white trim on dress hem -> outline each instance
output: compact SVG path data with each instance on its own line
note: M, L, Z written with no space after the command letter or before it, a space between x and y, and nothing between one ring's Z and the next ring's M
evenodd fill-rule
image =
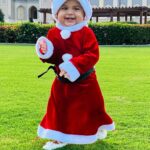
M38 135L39 137L53 140L57 140L57 141L66 143L71 144L88 144L96 142L98 138L98 131L101 130L106 130L110 131L115 129L115 126L113 122L112 124L100 126L96 134L92 135L83 135L67 134L63 133L59 131L48 129L46 129L41 126L38 127Z

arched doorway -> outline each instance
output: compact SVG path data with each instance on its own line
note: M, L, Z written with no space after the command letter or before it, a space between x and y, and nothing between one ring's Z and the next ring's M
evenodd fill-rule
M31 6L33 7L30 7L29 12L29 18L30 22L33 22L33 19L37 19L37 8L35 6Z

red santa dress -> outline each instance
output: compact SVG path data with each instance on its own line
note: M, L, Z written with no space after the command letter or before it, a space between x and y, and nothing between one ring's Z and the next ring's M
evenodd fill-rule
M63 69L69 74L71 83L67 83L63 82L56 77L52 84L51 91L47 107L47 111L45 115L38 128L38 137L44 138L51 139L67 143L78 144L86 144L95 142L98 138L98 132L103 129L108 130L115 130L115 125L111 118L106 112L104 104L104 100L97 80L95 71L94 71L84 79L80 81L76 81L81 75L85 73L92 68L93 68L99 59L99 48L98 43L95 36L93 32L84 22L79 25L75 26L72 28L66 28L58 24L54 28L50 29L47 35L47 43L49 44L50 56L48 57L46 56L41 58L42 61L56 65L59 74L60 69ZM36 44L39 57L42 55L39 50L38 44L37 46Z

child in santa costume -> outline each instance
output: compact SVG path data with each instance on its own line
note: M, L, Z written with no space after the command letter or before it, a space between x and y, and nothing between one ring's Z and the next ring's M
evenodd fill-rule
M53 0L52 5L52 14L56 22L56 27L50 29L47 35L47 38L43 37L39 38L36 44L36 52L40 59L44 62L50 63L55 65L55 71L57 75L52 85L51 92L48 104L46 113L38 128L38 137L54 140L46 143L42 148L49 150L55 149L59 147L62 147L68 144L89 144L94 142L107 136L107 131L114 130L115 128L114 123L110 117L106 112L104 104L104 100L97 80L95 71L94 66L97 62L99 58L99 48L98 43L94 34L92 30L87 26L87 22L88 22L92 15L92 9L90 4L88 0Z

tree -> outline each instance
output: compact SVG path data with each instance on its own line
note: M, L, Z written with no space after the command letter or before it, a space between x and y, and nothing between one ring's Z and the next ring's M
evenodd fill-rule
M1 10L0 8L0 22L4 22L4 15L2 11Z

